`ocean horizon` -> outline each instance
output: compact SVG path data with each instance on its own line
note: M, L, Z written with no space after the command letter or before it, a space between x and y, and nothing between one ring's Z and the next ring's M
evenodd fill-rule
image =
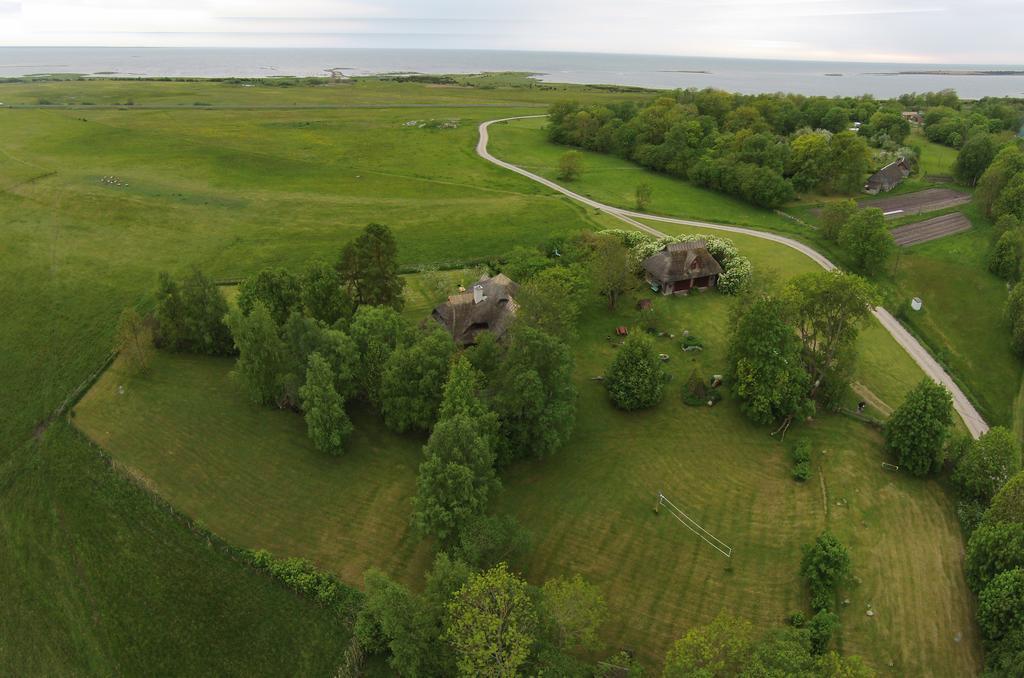
M662 89L711 87L748 94L782 91L808 95L847 96L868 94L880 98L891 98L906 93L954 89L963 98L975 99L987 96L1024 97L1024 65L992 64L938 64L759 59L687 56L482 50L342 48L0 47L0 78L44 74L75 74L94 77L239 77L324 76L333 71L352 76L410 73L435 74L510 71L530 72L541 82L632 86Z

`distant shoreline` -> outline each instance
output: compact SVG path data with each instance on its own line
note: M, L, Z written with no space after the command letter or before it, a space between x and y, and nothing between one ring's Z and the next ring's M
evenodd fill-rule
M865 75L880 75L884 76L907 75L948 76L1024 76L1024 70L915 70L913 71L879 72L873 72L865 73Z

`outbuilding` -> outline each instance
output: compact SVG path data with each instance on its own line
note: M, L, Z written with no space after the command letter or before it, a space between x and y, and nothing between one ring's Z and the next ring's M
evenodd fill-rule
M693 240L684 242L670 243L661 251L644 260L645 279L654 291L660 292L664 295L675 294L685 294L694 289L702 290L715 287L723 270L721 266L708 251L704 240Z
M909 163L902 157L896 161L887 165L872 175L868 180L864 187L864 191L869 194L874 195L880 192L887 192L893 189L907 177L912 172Z

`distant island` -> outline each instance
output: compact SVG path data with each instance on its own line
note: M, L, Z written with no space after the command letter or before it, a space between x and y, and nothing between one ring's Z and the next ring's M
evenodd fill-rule
M711 74L711 72L706 70L697 70L675 69L670 70L660 70L657 72L666 73L676 73L699 74Z
M825 73L824 75L827 77L841 77L844 75L841 73Z
M921 70L916 71L880 72L866 73L866 75L927 75L950 76L1020 76L1024 75L1024 70Z

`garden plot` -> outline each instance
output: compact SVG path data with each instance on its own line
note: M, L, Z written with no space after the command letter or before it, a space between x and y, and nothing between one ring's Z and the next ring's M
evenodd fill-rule
M971 195L950 189L940 188L933 188L909 194L896 196L879 200L863 200L858 203L861 208L878 208L882 210L886 218L897 218L909 215L931 212L961 205L970 201Z
M971 222L961 213L957 212L906 225L893 229L891 233L896 244L905 247L934 240L965 231L972 227Z

